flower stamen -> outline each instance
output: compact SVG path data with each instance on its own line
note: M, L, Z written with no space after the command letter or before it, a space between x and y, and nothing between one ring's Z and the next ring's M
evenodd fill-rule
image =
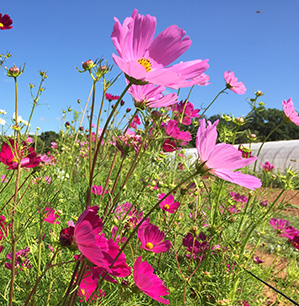
M141 58L138 60L136 61L143 66L146 70L148 72L152 70L152 65L149 59L145 58Z
M145 247L146 245L146 248L151 249L153 248L153 244L151 242L147 242L149 243L146 243Z

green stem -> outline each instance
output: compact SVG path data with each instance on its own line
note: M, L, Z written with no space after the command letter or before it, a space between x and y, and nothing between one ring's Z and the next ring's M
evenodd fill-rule
M210 107L216 100L220 95L220 94L224 93L227 88L224 89L217 94L216 96L208 106L209 107L205 108L204 112L201 114L201 117L203 117L203 116Z
M273 133L275 131L285 122L283 121L281 121L268 135L264 140L259 149L257 153L257 157L259 157L260 151L261 153L262 147L263 147L265 143ZM253 172L255 172L256 171L257 161L256 159L254 166Z

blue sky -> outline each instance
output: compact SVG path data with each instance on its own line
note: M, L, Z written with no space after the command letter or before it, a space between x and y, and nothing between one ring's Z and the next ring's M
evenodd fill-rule
M32 133L38 125L42 131L52 130L58 131L62 124L59 120L63 109L70 107L80 111L77 99L82 99L81 108L86 101L92 82L88 74L79 74L74 66L81 67L81 62L89 59L104 58L112 65L112 55L115 51L110 37L114 23L113 17L117 17L121 22L137 8L140 14L149 14L157 18L156 35L170 25L175 24L184 29L192 41L191 48L177 61L186 61L196 59L209 59L210 68L205 72L210 76L211 84L206 87L195 87L189 100L198 108L205 107L225 85L222 74L228 70L234 71L239 80L245 83L247 90L246 95L237 95L230 91L228 95L224 94L216 101L207 114L232 113L236 116L248 113L249 109L246 99L254 96L254 90L261 90L266 94L261 99L268 107L281 109L282 100L292 97L295 105L299 110L299 21L298 16L299 2L292 0L253 0L249 1L231 0L189 0L183 1L171 0L134 1L66 0L62 1L14 0L1 3L0 13L10 15L13 21L13 30L0 31L0 53L11 52L13 56L5 63L9 67L13 65L20 66L26 63L25 72L19 78L19 113L24 119L28 119L32 105L28 83L39 84L39 70L47 71L48 78L45 85L46 90L42 95L32 121ZM14 111L14 80L0 73L0 109L5 109L10 117ZM120 94L126 82L122 76L110 90L111 94ZM125 96L126 107L132 107L131 96ZM119 74L119 69L115 65L113 75ZM181 99L187 96L187 91L183 90Z

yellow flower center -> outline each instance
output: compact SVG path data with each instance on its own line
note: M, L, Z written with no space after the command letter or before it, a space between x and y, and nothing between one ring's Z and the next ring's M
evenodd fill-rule
M14 162L18 163L19 161L17 157L14 157L12 160L12 162Z
M145 243L147 244L145 245L148 249L152 249L153 248L153 244L151 242L147 242L149 243Z
M166 204L162 207L167 210L169 209L169 205L167 204Z
M4 27L4 26L0 21L0 27Z
M147 72L151 71L152 67L152 65L150 61L146 58L141 58L138 60L136 61L143 66L146 70Z
M86 294L85 290L84 289L80 289L83 296Z

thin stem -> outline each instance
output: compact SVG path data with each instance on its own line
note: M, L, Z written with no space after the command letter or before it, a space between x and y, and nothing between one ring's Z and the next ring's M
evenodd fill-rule
M257 157L259 157L260 151L261 153L262 147L263 147L265 143L273 133L275 131L285 122L283 121L281 121L268 135L264 140L259 149L257 153ZM253 172L255 172L256 171L257 161L256 159L254 166Z
M93 86L95 85L92 85L91 89L86 102L82 115L80 122L79 127L83 125L82 124L86 111L89 101L90 98L93 90ZM79 131L78 129L74 142L76 143L78 137Z
M93 162L90 172L89 184L89 188L87 192L86 202L86 206L89 206L91 202L91 198L92 194L91 193L91 189L93 178L93 176L98 155L101 144L102 141L109 124L110 121L112 117L123 97L130 87L131 87L132 83L130 82L124 90L117 101L114 108L113 109L108 118L104 127L97 146L96 145L96 149L94 153Z
M208 106L209 107L205 108L204 112L201 114L201 117L203 117L203 116L206 112L216 100L220 95L220 94L224 93L227 88L224 89L217 94L216 96Z
M27 306L32 296L35 292L39 283L44 275L45 275L48 269L51 268L51 264L56 256L59 250L60 249L56 249L56 250L51 259L49 263L50 264L47 264L45 269L41 275L37 280L35 284L26 301L24 305L25 306Z

